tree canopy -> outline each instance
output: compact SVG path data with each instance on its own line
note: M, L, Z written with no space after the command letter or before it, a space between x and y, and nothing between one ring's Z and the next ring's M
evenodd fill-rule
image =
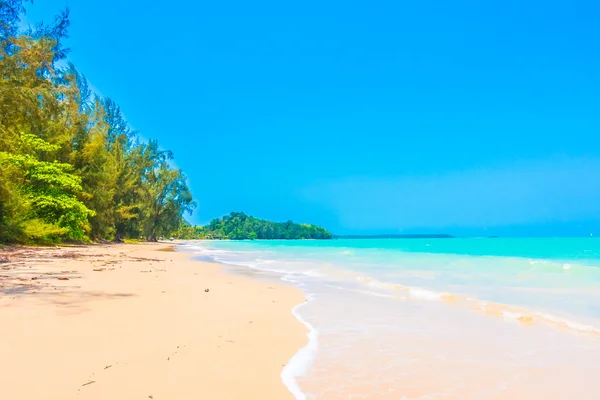
M69 9L60 13L51 24L38 24L24 31L18 27L27 2L23 0L0 1L0 242L50 242L64 240L88 241L97 239L148 238L170 235L185 224L184 214L192 211L195 205L182 171L172 166L173 155L160 147L156 141L142 142L127 123L119 107L112 99L94 94L83 75L71 64L63 62L69 49L64 44L69 24Z
M332 239L332 234L323 228L318 226L307 224L298 224L291 221L283 222L273 222L249 216L242 212L233 212L223 217L214 219L207 225L203 227L198 226L194 227L185 224L181 226L177 233L178 237L186 239L229 239L233 240L276 239Z

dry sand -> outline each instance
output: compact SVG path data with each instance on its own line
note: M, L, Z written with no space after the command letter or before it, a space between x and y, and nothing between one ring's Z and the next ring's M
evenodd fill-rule
M0 250L0 398L4 400L135 399L173 400L184 399L293 399L279 377L282 369L295 352L306 343L306 330L289 312L293 306L305 300L299 289L277 283L263 282L224 273L220 265L190 260L188 254L171 251L173 247L165 244L143 244L40 249Z

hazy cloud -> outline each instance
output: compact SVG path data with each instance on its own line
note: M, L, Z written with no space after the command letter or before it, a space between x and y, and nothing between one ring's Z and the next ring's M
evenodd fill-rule
M425 176L375 178L371 177L356 177L335 181L326 181L305 189L302 194L308 200L326 208L337 217L342 228L351 230L465 227L489 227L536 223L561 222L600 217L600 159L562 159L523 163L496 168L487 168Z

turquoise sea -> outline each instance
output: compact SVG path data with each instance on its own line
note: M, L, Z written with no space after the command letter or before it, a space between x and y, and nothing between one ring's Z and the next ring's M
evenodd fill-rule
M284 369L282 377L296 398L327 399L363 398L368 399L434 398L600 398L600 386L592 376L600 371L600 312L600 238L582 238L348 239L321 241L205 241L186 244L183 248L205 258L243 268L250 268L300 287L310 300L293 311L309 330L309 342Z

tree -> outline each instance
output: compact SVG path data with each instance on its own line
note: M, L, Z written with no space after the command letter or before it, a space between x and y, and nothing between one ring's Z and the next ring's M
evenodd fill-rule
M196 227L198 233L194 234L193 238L225 238L235 240L254 239L331 239L331 233L321 227L307 224L297 224L290 221L283 223L278 223L260 219L238 212L233 212L221 218L213 219L209 224L204 227Z
M53 161L41 161L34 154L49 154L58 150L59 146L51 144L34 135L28 134L22 134L21 143L26 155L17 155L4 152L0 152L0 164L13 167L13 177L18 175L22 178L17 183L18 190L24 202L20 212L21 218L16 219L24 221L23 230L27 234L27 220L41 221L56 233L63 234L65 238L75 240L84 240L89 229L88 217L94 216L94 212L86 207L76 196L82 192L81 179L77 176L71 173L73 169L72 165ZM39 239L32 236L33 240Z
M25 11L26 0L6 0L0 2L0 241L82 240L147 236L151 238L172 233L185 225L184 214L191 211L195 205L182 171L172 167L173 154L160 148L157 142L140 143L136 133L129 126L119 106L112 100L94 95L85 77L71 64L61 67L57 61L64 59L68 51L63 42L68 37L69 9L62 11L50 25L38 24L24 31L19 30L20 17ZM189 234L195 230L186 228Z
M21 0L2 0L0 3L0 40L3 45L7 45L10 38L16 36L18 31L18 25L21 20L20 18L21 14L25 13L25 7L24 5L25 1Z

